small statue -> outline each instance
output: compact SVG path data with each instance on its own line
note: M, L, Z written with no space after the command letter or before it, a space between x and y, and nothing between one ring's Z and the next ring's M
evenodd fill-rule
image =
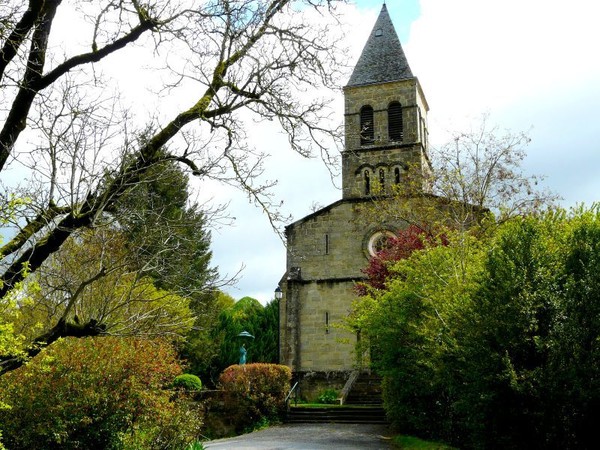
M240 348L240 358L239 363L240 365L244 365L246 362L246 357L247 351L245 347L245 344L241 344L243 345Z

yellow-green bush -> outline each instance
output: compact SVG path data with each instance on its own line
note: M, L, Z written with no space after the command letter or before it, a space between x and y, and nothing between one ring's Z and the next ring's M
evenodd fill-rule
M199 377L195 375L186 373L177 376L172 383L174 388L192 392L197 392L202 390L202 383Z

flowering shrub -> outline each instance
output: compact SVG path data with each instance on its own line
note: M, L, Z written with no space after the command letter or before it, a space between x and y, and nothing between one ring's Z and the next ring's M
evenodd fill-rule
M241 430L266 418L270 420L277 419L285 409L285 397L290 387L291 371L287 366L272 364L257 363L244 365L233 365L223 371L219 379L220 384L225 393L225 408L236 420L237 427Z
M200 419L196 416L192 417L182 401L172 398L172 392L164 388L170 386L174 378L182 372L174 349L166 341L127 338L99 337L81 339L73 338L61 339L42 352L27 365L0 378L0 396L13 408L0 411L0 421L3 425L4 444L13 450L29 448L62 449L117 448L162 448L183 447L197 435Z

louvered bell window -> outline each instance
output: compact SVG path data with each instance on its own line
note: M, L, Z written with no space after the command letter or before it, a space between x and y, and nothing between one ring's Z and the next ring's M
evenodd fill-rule
M392 102L389 106L388 111L388 121L389 139L392 141L403 141L403 128L402 111L402 107L400 103L396 102Z
M368 145L374 143L374 135L373 108L370 106L363 106L360 111L360 127L361 145Z

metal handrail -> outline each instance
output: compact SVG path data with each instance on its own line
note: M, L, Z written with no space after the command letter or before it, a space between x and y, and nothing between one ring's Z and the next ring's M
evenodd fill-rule
M286 405L289 406L289 399L296 389L299 383L299 381L297 381L292 387L286 396L285 401Z

